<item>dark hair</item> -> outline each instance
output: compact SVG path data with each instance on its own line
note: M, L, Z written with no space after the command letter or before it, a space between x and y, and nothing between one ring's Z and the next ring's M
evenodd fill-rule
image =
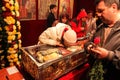
M62 22L62 18L66 17L69 21L69 15L66 13L61 13L59 17L60 22Z
M50 6L50 10L58 6L54 5L56 4L51 4Z
M117 4L118 9L120 9L120 1L118 0L95 0L95 5L98 5L99 2L104 1L105 5L109 7L114 3Z
M92 10L88 10L87 12L86 10L87 14L92 13L94 12Z

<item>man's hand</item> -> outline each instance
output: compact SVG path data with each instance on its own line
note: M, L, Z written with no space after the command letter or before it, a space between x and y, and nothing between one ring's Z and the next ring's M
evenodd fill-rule
M95 56L96 54L97 58L102 59L102 58L106 58L108 55L108 50L105 49L101 47L97 46L98 47L94 47L90 49L94 54Z

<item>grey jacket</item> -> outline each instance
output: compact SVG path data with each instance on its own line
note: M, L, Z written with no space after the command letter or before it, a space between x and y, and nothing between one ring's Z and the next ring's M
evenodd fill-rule
M101 46L109 51L109 54L107 58L103 60L102 60L105 73L105 80L120 80L120 20L116 22L110 32L108 36L109 37L107 37L105 42L103 42L104 38L104 34L106 25L104 25L104 24L97 28L97 30L92 40L93 41L95 37L100 37L100 40ZM93 56L90 56L89 60L90 62L91 65L93 61L94 62Z

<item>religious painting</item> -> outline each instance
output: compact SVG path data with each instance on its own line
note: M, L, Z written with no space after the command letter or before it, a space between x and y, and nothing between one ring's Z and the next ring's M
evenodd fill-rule
M49 6L52 4L56 4L58 7L58 0L38 0L38 18L39 20L43 19L47 19L47 16L50 11ZM57 15L58 14L54 15L57 16Z
M60 0L59 9L59 14L64 13L62 12L67 13L68 13L68 14L70 17L71 19L73 15L73 10L74 0Z
M18 0L19 2L20 8L19 6L20 10L20 20L36 20L36 0Z

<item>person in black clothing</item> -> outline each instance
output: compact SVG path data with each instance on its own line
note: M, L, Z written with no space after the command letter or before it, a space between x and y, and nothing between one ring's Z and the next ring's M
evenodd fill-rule
M51 27L53 23L56 19L55 20L55 15L53 14L57 13L57 6L55 4L51 4L50 7L50 12L47 18L47 27Z

